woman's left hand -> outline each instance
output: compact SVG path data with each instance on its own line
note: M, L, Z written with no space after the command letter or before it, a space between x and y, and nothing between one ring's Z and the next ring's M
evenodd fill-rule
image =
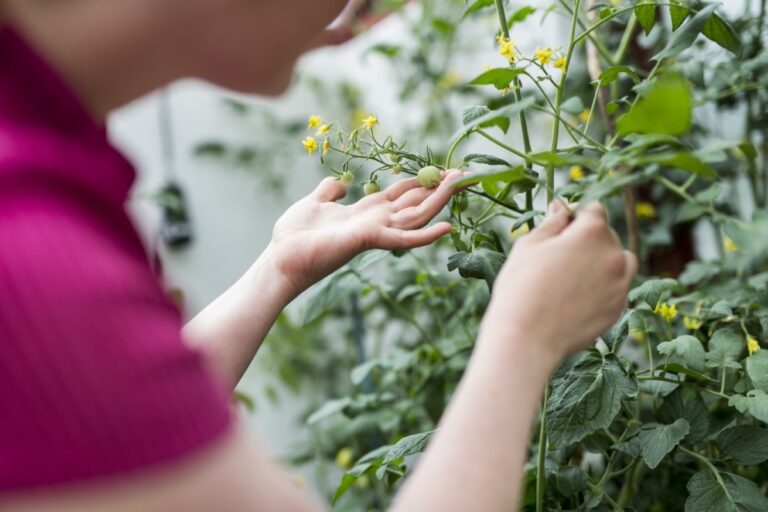
M350 261L354 256L368 249L402 250L428 245L452 230L449 223L443 222L424 228L444 207L456 191L451 185L464 174L460 171L454 170L443 175L443 181L437 189L422 188L415 177L401 180L382 191L368 196L351 205L343 205L335 202L346 195L346 188L335 178L325 178L312 193L292 206L276 223L270 248L278 270L297 294Z

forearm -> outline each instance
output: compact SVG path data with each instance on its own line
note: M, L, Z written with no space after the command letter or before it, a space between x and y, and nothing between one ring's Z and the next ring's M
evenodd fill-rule
M243 375L281 311L298 293L278 270L269 246L246 273L232 286L190 321L183 329L183 336L188 343L204 352L218 372L234 386Z
M419 462L415 472L396 501L394 509L399 511L422 510L461 511L469 510L500 511L516 510L519 506L520 488L531 429L541 395L558 358L546 353L546 341L527 337L525 333L516 333L510 336L509 327L497 321L484 325L469 367L428 449Z

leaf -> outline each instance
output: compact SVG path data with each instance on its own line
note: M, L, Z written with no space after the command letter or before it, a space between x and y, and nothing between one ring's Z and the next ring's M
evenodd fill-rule
M754 425L738 425L726 429L719 434L715 441L720 453L720 457L725 460L732 459L738 464L743 465L756 465L768 460L768 431Z
M729 405L735 407L740 413L747 413L759 420L768 423L768 396L763 390L753 390L744 395L732 395L729 400Z
M710 469L705 469L692 476L687 485L689 496L685 504L685 512L713 511L724 512L763 512L768 509L768 501L754 482L734 474L719 472L719 480Z
M680 74L670 72L660 77L652 83L647 93L631 106L630 111L619 118L617 126L620 135L627 135L632 133L649 134L682 135L688 132L691 126L692 120L693 99L688 81Z
M646 35L650 33L656 22L656 13L657 7L655 3L645 1L637 4L634 10L634 13L638 21L644 30Z
M535 12L537 10L533 7L529 6L524 6L519 9L512 14L509 18L507 23L507 27L511 29L514 24L522 22Z
M477 0L471 4L464 12L462 16L463 18L468 16L473 13L478 11L484 8L494 5L494 0Z
M536 183L535 179L529 174L523 166L518 166L510 169L496 170L491 170L480 172L475 172L456 181L452 184L452 188L460 188L468 185L481 184L494 184L499 182L512 183L523 181L529 181Z
M702 344L697 338L691 335L682 335L670 341L660 343L657 347L659 353L665 355L681 359L685 365L698 372L705 372L707 368L706 363L706 354Z
M505 119L509 125L509 117L523 111L535 103L535 97L529 96L520 101L497 110L491 110L483 106L468 107L463 110L462 114L464 127L459 129L451 136L451 140L454 141L468 132L478 127L487 126L487 123L493 123L500 119Z
M577 114L581 113L585 109L584 104L581 98L577 96L572 96L563 102L561 106L561 110L567 113L573 114Z
M681 0L672 0L669 9L670 16L672 24L672 30L675 31L679 28L688 16L690 11L685 3Z
M708 435L710 420L709 415L709 411L702 398L700 392L689 386L681 386L665 397L658 411L658 418L665 423L671 423L680 418L686 419L690 426L690 431L688 435L689 442L697 442L703 439Z
M525 71L524 69L516 68L494 68L484 72L469 82L468 85L494 85L498 90L502 90L508 88L513 80Z
M498 157L491 155L481 154L477 154L473 153L471 154L467 154L464 158L464 162L468 163L472 162L487 165L500 165L508 167L513 167L510 163Z
M664 59L675 57L683 51L691 46L703 28L710 15L717 8L717 4L711 4L700 11L677 30L673 34L666 47L651 59L655 61L660 61Z
M323 281L315 294L311 296L305 305L303 313L302 323L306 325L316 320L325 313L332 309L339 303L341 299L349 295L353 286L358 279L357 274L350 270L342 270Z
M420 453L424 450L429 440L435 431L426 432L410 435L401 439L387 451L383 459L382 464L387 464L403 457Z
M639 158L636 162L641 165L651 163L657 163L665 167L675 168L688 171L706 178L717 178L716 172L708 165L689 153L683 152L675 152L673 153L668 153L652 154Z
M738 56L741 51L741 42L731 25L718 15L713 13L706 21L702 29L702 34L706 37L720 46Z
M458 269L460 275L465 278L473 278L485 280L489 288L493 288L493 283L498 273L506 260L506 256L502 253L482 247L470 253L460 252L451 256L448 263L448 270L451 271Z
M550 443L557 447L563 447L579 441L595 431L609 426L620 410L622 400L636 397L639 388L635 376L630 374L615 355L610 353L604 355L595 350L590 350L572 367L562 375L558 375L552 382L552 393L546 407L549 428L548 435Z
M330 416L341 412L345 408L350 405L351 401L348 397L325 402L319 409L309 416L306 422L308 425L312 425Z
M342 476L342 480L336 490L332 500L332 505L335 505L338 500L357 482L358 478L357 476L347 473Z
M558 468L556 475L556 484L559 491L561 493L565 496L572 496L577 494L586 488L588 478L587 475L583 469L579 467L570 465Z
M711 368L734 368L738 369L742 366L736 362L742 352L745 345L743 337L734 329L724 328L715 332L708 344L708 351L706 355L707 362L707 366Z
M648 424L643 426L637 436L627 442L616 446L616 448L623 451L626 447L631 456L639 452L646 464L651 469L655 469L668 453L670 453L688 434L690 430L690 424L684 419L680 418L670 425Z
M618 66L614 66L604 70L599 77L599 82L601 86L606 86L611 84L616 81L616 80L620 74L627 74L636 84L640 82L640 77L633 69L627 66L620 65Z
M759 350L745 359L745 366L746 372L756 389L768 392L768 350Z
M641 301L647 303L651 308L655 308L664 294L674 291L678 286L678 282L670 278L664 278L660 279L652 279L647 281L630 291L628 297L631 302L636 302Z
M535 210L531 210L526 212L518 217L515 222L512 226L509 231L514 232L525 224L530 220L535 218L537 216L543 216L544 212L539 211Z

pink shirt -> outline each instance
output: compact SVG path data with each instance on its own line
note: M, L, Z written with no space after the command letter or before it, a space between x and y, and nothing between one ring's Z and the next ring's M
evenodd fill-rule
M0 29L0 495L16 490L82 481L139 470L185 456L221 437L231 425L225 390L207 373L199 354L186 347L180 338L181 316L152 273L140 241L123 207L134 178L134 168L107 141L105 129L94 121L64 83L10 27Z

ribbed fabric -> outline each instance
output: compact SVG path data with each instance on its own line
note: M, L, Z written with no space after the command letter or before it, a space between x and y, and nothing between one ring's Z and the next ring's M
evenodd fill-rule
M225 390L206 371L200 355L185 347L180 337L181 317L152 274L140 241L123 207L135 175L132 167L108 142L105 130L93 120L64 83L11 28L1 28L0 33L0 495L17 490L79 482L135 471L188 455L225 434L231 423Z

